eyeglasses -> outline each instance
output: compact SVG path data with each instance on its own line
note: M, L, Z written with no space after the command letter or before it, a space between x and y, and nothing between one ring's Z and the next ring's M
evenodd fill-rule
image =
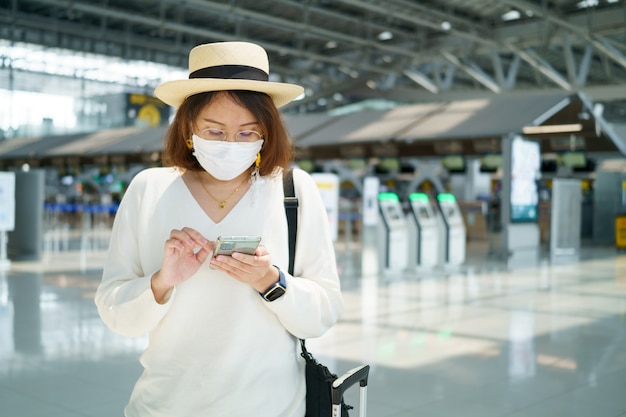
M212 128L202 130L198 136L206 140L219 141L223 141L227 139L228 133L220 129ZM262 139L262 135L258 132L254 130L244 130L236 133L235 138L236 142L254 142L258 140Z

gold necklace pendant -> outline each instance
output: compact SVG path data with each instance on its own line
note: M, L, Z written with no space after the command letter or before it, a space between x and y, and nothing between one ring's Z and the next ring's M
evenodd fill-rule
M224 209L228 201L241 187L247 179L246 176L237 186L226 198L221 200L216 198L208 189L205 185L198 171L195 171L196 176L201 186L204 190L214 201L218 203L220 209Z

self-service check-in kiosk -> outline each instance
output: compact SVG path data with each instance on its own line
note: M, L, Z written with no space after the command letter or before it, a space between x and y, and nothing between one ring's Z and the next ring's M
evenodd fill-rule
M442 240L440 247L443 256L440 257L445 265L460 265L465 261L466 249L466 231L465 226L461 212L454 195L447 193L440 193L437 197L437 205L440 211L441 219L441 226L440 237Z
M410 212L408 220L408 237L409 241L408 246L409 251L408 256L408 268L432 268L437 265L439 258L439 230L436 215L432 208L428 195L424 193L411 193L409 196L409 204Z
M378 261L379 271L383 273L404 271L407 266L408 244L407 221L401 206L398 195L390 192L378 194L379 212L380 220L377 227L378 249Z

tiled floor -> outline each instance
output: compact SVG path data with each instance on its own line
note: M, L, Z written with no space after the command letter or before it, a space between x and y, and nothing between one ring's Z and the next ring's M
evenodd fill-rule
M545 262L533 267L512 270L487 257L484 246L470 244L467 263L461 268L382 278L372 267L370 257L360 255L368 249L355 244L339 252L347 309L339 324L322 338L308 342L311 352L339 374L365 362L371 366L368 390L368 416L379 417L626 417L626 256L610 248L585 250L582 261L557 265ZM103 255L101 251L47 253L41 262L13 262L11 270L0 275L0 417L119 417L140 369L138 358L146 339L129 339L114 335L100 321L92 299L99 280ZM358 406L357 389L346 395L347 402Z

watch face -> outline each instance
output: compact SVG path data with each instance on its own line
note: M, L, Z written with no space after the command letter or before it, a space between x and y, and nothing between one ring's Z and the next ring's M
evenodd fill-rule
M285 288L278 284L272 288L262 296L266 299L266 300L270 302L275 300L281 297L285 292Z

